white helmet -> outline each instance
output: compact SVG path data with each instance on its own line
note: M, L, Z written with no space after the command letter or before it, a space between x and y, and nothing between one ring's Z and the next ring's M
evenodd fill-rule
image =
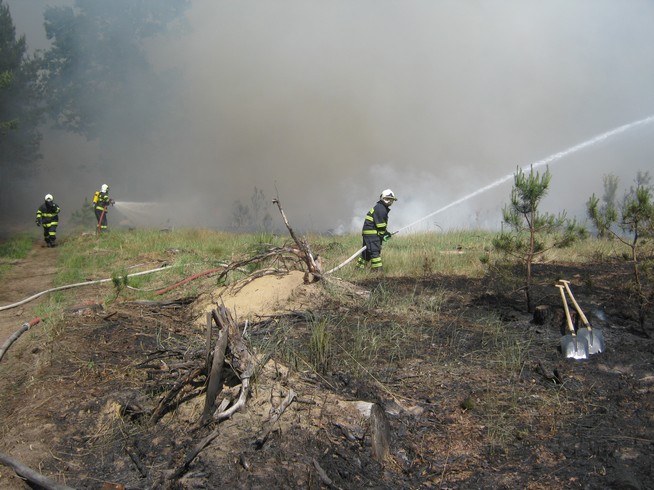
M390 207L396 199L395 195L391 189L386 189L381 193L380 197L380 201L381 199L386 205Z
M49 202L53 201L53 196L50 194L46 194L44 200L45 198L45 201Z
M106 184L103 184L101 187L101 192L105 193L108 192L109 188L110 187Z

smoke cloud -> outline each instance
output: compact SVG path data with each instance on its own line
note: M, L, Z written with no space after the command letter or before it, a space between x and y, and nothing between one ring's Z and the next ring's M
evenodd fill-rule
M292 225L302 231L356 232L382 190L391 187L399 198L390 215L390 230L401 228L520 168L572 147L612 129L654 115L654 64L650 50L654 42L654 3L644 0L617 2L609 0L421 1L362 0L358 2L289 0L283 2L195 0L187 13L189 28L183 36L161 36L147 43L149 62L162 74L175 73L175 88L169 116L158 121L147 141L136 141L114 154L94 143L59 131L46 131L40 172L24 188L27 213L30 218L46 192L53 193L61 206L71 213L104 182L111 185L113 199L127 203L157 202L139 225L228 227L236 199L248 204L255 187L269 199L278 196ZM551 163L552 181L543 210L584 217L584 204L593 192L602 195L604 174L615 173L627 187L638 171L652 169L654 123L636 127ZM499 228L512 183L508 181L409 228L430 230L468 227ZM43 1L6 0L17 28L33 49L43 48ZM73 5L73 1L47 0L48 5ZM283 224L272 206L273 224Z

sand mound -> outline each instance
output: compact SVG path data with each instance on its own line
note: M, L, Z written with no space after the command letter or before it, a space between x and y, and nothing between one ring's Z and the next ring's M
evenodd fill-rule
M246 319L253 320L264 317L277 315L292 311L303 311L308 310L320 304L324 292L321 282L316 282L305 284L303 271L292 271L287 273L261 276L253 279L249 278L230 286L218 288L211 292L200 296L194 307L194 316L199 325L206 326L206 313L216 308L216 304L224 303L238 322Z

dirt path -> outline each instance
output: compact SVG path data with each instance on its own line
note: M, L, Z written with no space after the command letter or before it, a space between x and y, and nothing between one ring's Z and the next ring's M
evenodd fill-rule
M15 262L12 268L0 281L0 307L7 306L21 301L33 295L52 287L52 280L57 271L56 262L58 249L45 248L38 244L32 249L26 258ZM20 306L0 311L0 346L23 324L31 320L36 316L34 312L37 305L44 300L45 295Z

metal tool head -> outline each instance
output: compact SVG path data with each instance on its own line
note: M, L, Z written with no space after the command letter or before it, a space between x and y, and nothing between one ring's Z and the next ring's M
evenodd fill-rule
M595 354L603 352L605 349L605 343L604 338L600 330L595 329L585 328L580 328L577 332L578 339L583 339L587 342L588 350L589 354Z
M561 338L561 351L567 358L582 359L588 359L589 355L589 349L587 339L583 338L583 339L576 335L572 334L568 334Z

